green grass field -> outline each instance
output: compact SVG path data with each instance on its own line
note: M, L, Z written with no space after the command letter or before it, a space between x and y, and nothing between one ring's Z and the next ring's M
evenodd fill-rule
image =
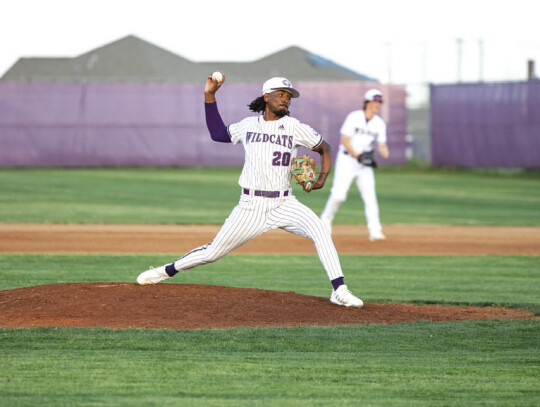
M538 322L527 321L398 324L390 326L372 325L345 327L246 329L179 331L168 330L40 329L0 330L2 372L0 376L1 403L6 406L40 405L63 406L370 406L537 406L539 401L538 386L539 339Z
M540 406L540 321L494 321L325 327L207 330L124 330L60 328L0 329L0 406L361 406ZM0 169L0 222L119 223L222 223L238 200L238 168L184 169ZM340 256L348 285L366 301L487 305L520 307L540 312L540 256L346 256ZM376 174L383 223L417 223L530 226L540 226L540 177L534 173L486 171L449 171L403 168L384 168ZM0 289L66 282L133 281L141 270L167 262L179 255L106 255L22 254L0 253ZM278 256L230 255L216 262L177 276L167 283L190 283L262 288L329 297L330 286L317 258L310 256ZM351 189L348 200L341 208L336 222L363 223L362 205L356 191ZM329 191L306 194L296 190L298 197L320 214Z
M0 170L0 222L106 223L213 224L222 224L238 200L241 188L237 184L240 168L165 168L157 169L6 169ZM452 171L437 171L387 167L377 170L376 180L382 223L424 223L466 225L493 225L540 226L540 177L534 173L475 171L468 172ZM354 185L349 192L349 198L341 207L335 219L336 223L365 224L362 201ZM317 213L321 213L329 193L331 180L324 189L306 194L295 185L294 190L297 197Z

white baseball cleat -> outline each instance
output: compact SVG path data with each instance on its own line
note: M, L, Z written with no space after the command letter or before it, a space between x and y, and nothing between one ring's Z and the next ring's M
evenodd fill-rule
M152 268L152 267L148 270L144 272L139 275L136 281L138 285L151 285L156 284L171 277L166 273L165 269L165 265L157 268Z
M364 304L363 305L363 301L355 296L348 290L346 285L341 285L338 289L333 291L330 298L330 302L337 305L348 307L353 307L362 308Z
M374 234L370 234L369 239L371 241L373 241L386 240L386 236L381 233L378 233Z

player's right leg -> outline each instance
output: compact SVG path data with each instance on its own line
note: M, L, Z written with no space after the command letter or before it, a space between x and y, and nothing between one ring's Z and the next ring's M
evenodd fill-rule
M382 232L382 227L379 216L379 209L376 195L375 178L373 168L369 167L363 167L359 177L357 179L357 186L364 203L366 222L369 233L369 237L370 241L383 240L386 239Z
M331 234L332 229L331 227L334 218L341 204L346 200L349 188L355 176L354 171L351 167L350 157L345 156L341 153L338 153L338 158L335 166L333 182L329 197L320 218Z
M152 268L140 274L136 281L140 285L156 284L173 276L179 272L184 272L197 266L214 262L250 240L256 237L265 231L265 219L254 204L253 200L248 197L242 196L239 204L235 207L212 242L194 249L180 258L173 263L156 268Z

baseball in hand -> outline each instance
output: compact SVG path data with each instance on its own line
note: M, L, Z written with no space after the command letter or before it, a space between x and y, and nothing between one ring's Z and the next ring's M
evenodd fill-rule
M223 80L223 76L221 72L217 71L212 74L212 80L213 80L219 83L220 82Z

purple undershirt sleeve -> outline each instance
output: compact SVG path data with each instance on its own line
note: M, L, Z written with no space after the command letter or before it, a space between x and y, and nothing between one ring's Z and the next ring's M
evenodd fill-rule
M231 139L228 133L227 128L224 124L222 119L219 113L216 102L212 103L205 103L205 111L206 121L207 127L210 133L212 140L219 142L231 143Z

